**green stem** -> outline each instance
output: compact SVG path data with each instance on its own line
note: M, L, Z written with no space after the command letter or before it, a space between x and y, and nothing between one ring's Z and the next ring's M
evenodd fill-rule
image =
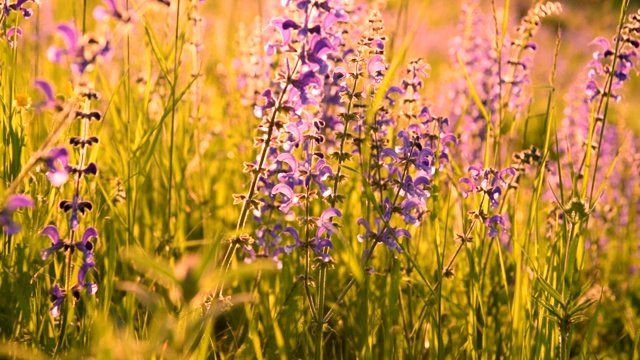
M174 41L174 73L171 91L172 106L171 113L171 126L170 137L169 160L168 192L167 211L167 221L165 233L171 235L172 231L171 227L172 209L172 196L173 174L173 163L175 142L176 112L176 103L175 105L177 83L179 71L179 48L178 44L179 38L179 30L180 10L181 0L178 0L176 11Z

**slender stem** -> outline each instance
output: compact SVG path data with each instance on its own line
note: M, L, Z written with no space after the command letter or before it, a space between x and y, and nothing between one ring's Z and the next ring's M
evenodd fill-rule
M173 164L175 141L176 113L176 90L179 71L179 48L178 44L179 40L179 26L180 14L181 0L178 0L176 11L174 41L174 73L171 91L172 104L171 117L170 143L169 154L169 169L168 186L167 217L166 232L164 233L171 235L172 201L173 169Z
M598 143L594 167L595 170L592 176L590 193L589 197L591 203L595 187L595 183L598 165L599 163L603 138L613 85L614 76L620 50L624 44L621 45L622 41L619 40L621 35L622 29L624 25L624 20L629 4L630 0L625 0L621 6L618 29L616 36L615 46L611 68L605 87L604 94L601 96L597 111L595 115L596 124L603 106L604 106L601 122L601 126L599 134ZM591 151L587 148L587 152ZM590 174L586 174L587 177Z
M264 141L257 167L254 171L247 196L243 203L242 209L236 227L236 233L245 226L251 206L251 202L257 190L258 181L267 157L268 151L271 145L271 139L275 126L275 121L278 115L288 89L291 84L291 78L300 64L299 57L292 70L287 76L288 80L285 84L272 112L269 120L269 124L266 135L264 137ZM238 245L235 243L230 243L221 264L221 269L224 274L227 273ZM224 280L222 280L219 289L214 289L214 297L217 293L221 298L224 286Z
M338 199L338 188L342 174L342 166L345 158L343 157L346 141L349 123L349 117L351 113L353 104L354 94L357 88L359 76L359 62L356 62L354 74L356 74L351 90L347 107L345 112L344 123L344 128L338 154L338 163L336 173L334 180L332 196L330 200L331 207L335 207ZM317 320L315 351L315 359L322 359L323 357L324 327L325 322L324 312L326 293L326 288L327 266L322 263L319 268L319 281L318 300L317 313L315 317ZM310 252L307 248L307 254Z
M305 291L314 323L318 323L318 321L321 317L322 312L320 302L318 305L318 309L316 310L315 303L310 291L309 285L309 281L311 253L311 236L310 232L311 228L309 221L311 217L310 204L310 192L313 183L311 180L306 188L305 207L305 249L306 247L305 256ZM314 168L312 163L309 166L310 169ZM321 296L318 296L318 300L320 301Z

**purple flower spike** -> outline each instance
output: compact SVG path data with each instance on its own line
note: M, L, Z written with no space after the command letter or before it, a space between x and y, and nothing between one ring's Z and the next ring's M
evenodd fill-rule
M311 50L307 56L308 62L312 63L318 66L319 70L318 72L320 75L324 75L329 71L329 66L324 59L327 53L334 51L333 45L331 43L327 38L316 35L311 39Z
M405 199L400 205L402 210L402 214L404 221L408 224L419 225L424 212L421 208L423 203L415 199Z
M53 148L49 150L48 155L44 159L49 169L47 173L47 176L53 187L57 187L61 186L66 183L69 177L68 169L68 151L63 147L58 148Z
M487 192L490 202L490 207L493 209L498 207L499 203L499 197L502 193L502 191L500 187L496 187L489 189Z
M295 180L299 176L298 167L298 163L294 156L290 153L283 153L278 156L276 160L287 164L290 166L290 170L282 173L278 174L278 180L282 182L286 182L289 180Z
M33 200L30 198L24 195L15 194L10 196L6 201L3 208L1 208L0 213L0 223L3 227L3 231L8 235L14 235L20 232L21 228L20 224L12 220L12 214L17 210L21 208L30 207L34 206Z
M56 283L53 288L50 290L51 300L53 304L50 309L50 314L53 318L57 318L60 314L60 308L64 299L66 295L63 289Z
M500 181L502 186L507 186L513 179L516 175L516 172L514 168L509 167L504 169L498 173L497 177Z
M370 226L367 220L363 218L359 218L357 221L357 224L362 226L366 229L365 234L358 234L357 237L358 241L362 243L363 242L375 235L371 230Z
M398 98L405 95L405 91L401 88L397 86L391 86L387 91L385 95L385 99L389 102L389 106L392 107L394 106Z
M13 213L18 209L26 207L33 207L33 200L27 196L23 195L17 194L9 197L6 202L3 211L8 211L9 213Z

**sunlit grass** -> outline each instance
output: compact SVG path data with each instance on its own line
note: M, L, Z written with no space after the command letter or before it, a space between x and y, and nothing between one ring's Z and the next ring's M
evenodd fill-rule
M614 41L636 10L626 2L542 9L531 34L515 32L530 3L495 1L469 7L437 1L363 1L359 8L342 1L316 2L291 1L286 12L278 1L121 0L114 9L99 1L25 3L34 15L27 18L19 11L0 12L0 107L1 113L0 226L13 219L22 226L18 235L2 230L0 252L0 353L9 358L315 358L336 359L553 358L637 358L640 353L640 244L639 127L633 115L638 109L637 67L620 89L604 69L597 78L599 90L583 117L576 108L585 92L586 67L599 45L590 43L596 35L609 40L611 53L603 62L628 49ZM52 187L49 150L66 147L70 164L96 164L98 173L79 175L71 172L67 185ZM91 210L79 215L77 231L60 201L91 201ZM41 232L48 225L56 225L65 244L46 257L40 253L52 244ZM56 28L60 23L77 29L82 52L69 51L70 37ZM29 196L35 205L14 211L9 204L13 193ZM89 226L98 230L93 249L77 243ZM350 16L331 27L313 17L329 14ZM51 297L55 284L66 291L57 315ZM37 79L51 83L54 97L50 99L34 85ZM70 138L99 138L89 147L71 147ZM530 82L521 85L508 80L522 71L531 71ZM617 131L615 141L599 133L601 123ZM588 28L577 16L592 17L602 13L601 20ZM474 55L475 41L486 40L487 52ZM51 45L67 50L55 64ZM86 269L86 282L98 286L73 286ZM23 35L7 38L10 28L20 26ZM100 121L90 120L90 111L100 111ZM293 19L285 30L277 18ZM529 34L538 47L528 52ZM281 47L287 30L295 35ZM108 42L108 51L92 53ZM77 109L88 114L75 121ZM482 19L482 33L473 20ZM76 70L83 60L88 69Z

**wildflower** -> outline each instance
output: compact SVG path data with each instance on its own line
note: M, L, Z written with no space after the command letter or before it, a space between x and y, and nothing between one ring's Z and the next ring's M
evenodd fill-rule
M323 249L333 249L333 245L329 238L313 237L315 238L310 239L309 246L320 258L324 263L331 261L331 257L330 254L323 252ZM284 245L284 253L291 254L295 248L302 247L306 246L306 244L300 240L299 235L296 229L292 227L287 227L282 232L291 235L295 242L294 244Z
M81 241L71 244L69 241L61 239L57 228L53 225L47 225L40 233L40 235L48 236L51 240L52 246L41 251L41 256L42 260L45 260L54 252L62 249L66 251L70 249L78 249L83 255L83 260L85 264L93 263L93 253L94 245L91 239L99 237L96 229L92 227L87 228L83 234Z
M275 186L272 190L272 194L280 194L284 195L286 201L282 202L278 208L286 214L293 205L298 204L299 200L292 189L287 185L282 183Z
M71 64L71 69L74 75L79 76L92 69L99 58L103 58L110 55L111 49L109 41L103 38L90 35L80 36L74 24L62 24L57 26L56 30L61 37L64 43L64 47L50 46L47 52L47 56L50 61L54 63L61 63L64 57L68 58Z
M41 256L42 260L46 260L52 253L58 250L63 249L66 251L71 245L69 242L61 239L57 228L53 225L47 225L40 233L40 235L48 236L51 240L52 246L48 248L41 251Z
M37 104L35 108L40 109L44 108L51 109L57 111L62 111L62 104L60 100L54 97L54 92L52 87L50 83L46 81L42 80L34 80L34 86L38 88L45 96L46 100Z
M626 193L633 188L626 185L635 183L634 174L625 179L622 175L625 171L613 171L610 177L605 178L609 167L618 156L622 164L630 164L629 155L634 153L632 144L629 150L619 149L622 138L620 130L605 119L604 101L608 98L618 103L622 98L622 90L636 66L639 58L640 37L638 15L634 13L623 25L621 34L610 41L602 37L595 38L591 43L595 48L592 58L588 63L581 78L568 95L564 116L558 129L558 138L564 146L560 146L560 160L568 158L565 154L585 154L584 158L573 161L573 169L566 163L558 162L552 174L552 183L557 186L574 186L569 184L570 176L563 176L564 184L560 184L559 170L567 169L565 173L575 173L581 183L587 181L598 183L608 181L610 191L605 194L604 202L615 202L622 211L630 204L625 204L630 197ZM585 173L586 169L585 162L588 152L597 153L595 165L591 166L589 174ZM630 144L636 140L632 134Z
M60 308L66 296L66 291L57 284L56 283L50 291L52 305L50 309L50 315L55 318L60 316Z
M21 208L30 207L34 206L33 200L30 198L24 195L15 194L8 197L4 205L0 211L0 225L2 225L3 232L8 235L14 235L20 232L21 228L20 224L12 220L12 214L17 210Z
M10 48L14 48L15 47L17 43L18 37L23 35L23 30L19 27L11 27L6 33L6 37L9 44Z
M63 147L50 149L46 157L43 158L48 168L47 177L51 183L51 185L55 187L59 187L66 183L69 177L68 164L68 151Z
M132 18L132 14L130 13L121 11L116 4L115 0L103 0L103 3L107 6L96 6L93 11L93 16L96 20L101 21L105 21L111 18L123 23L127 23L131 22Z
M93 254L94 244L90 239L98 239L98 234L97 230L93 227L88 227L84 232L81 241L75 243L74 245L79 251L83 253L83 259L85 264L89 263L93 263Z
M30 108L32 104L32 100L30 96L27 94L22 93L24 94L17 94L14 100L13 105L15 107L19 109L23 109L25 110Z
M502 227L506 226L505 225L505 221L502 215L495 215L488 218L485 222L486 227L487 225L488 231L488 236L490 237L494 237L498 235L498 230L497 226L499 225Z
M89 282L85 282L86 275L89 270L95 267L95 263L91 262L84 262L81 266L78 272L77 277L77 282L71 289L73 295L76 300L79 300L80 296L80 291L84 290L90 295L96 295L98 288L97 284Z
M388 247L390 251L395 251L399 253L403 252L397 241L399 238L404 237L411 240L411 235L406 229L396 228L390 225L385 225L381 226L381 221L379 217L375 217L376 232L372 231L369 222L363 218L357 219L357 224L363 226L365 229L365 233L357 236L358 242L365 242L368 240L375 242L379 242L384 244Z
M5 17L10 15L11 11L21 12L24 18L30 18L33 14L33 10L24 6L29 3L37 3L37 0L17 0L14 2L10 3L9 0L5 0L3 3L3 7L2 11L3 11Z

